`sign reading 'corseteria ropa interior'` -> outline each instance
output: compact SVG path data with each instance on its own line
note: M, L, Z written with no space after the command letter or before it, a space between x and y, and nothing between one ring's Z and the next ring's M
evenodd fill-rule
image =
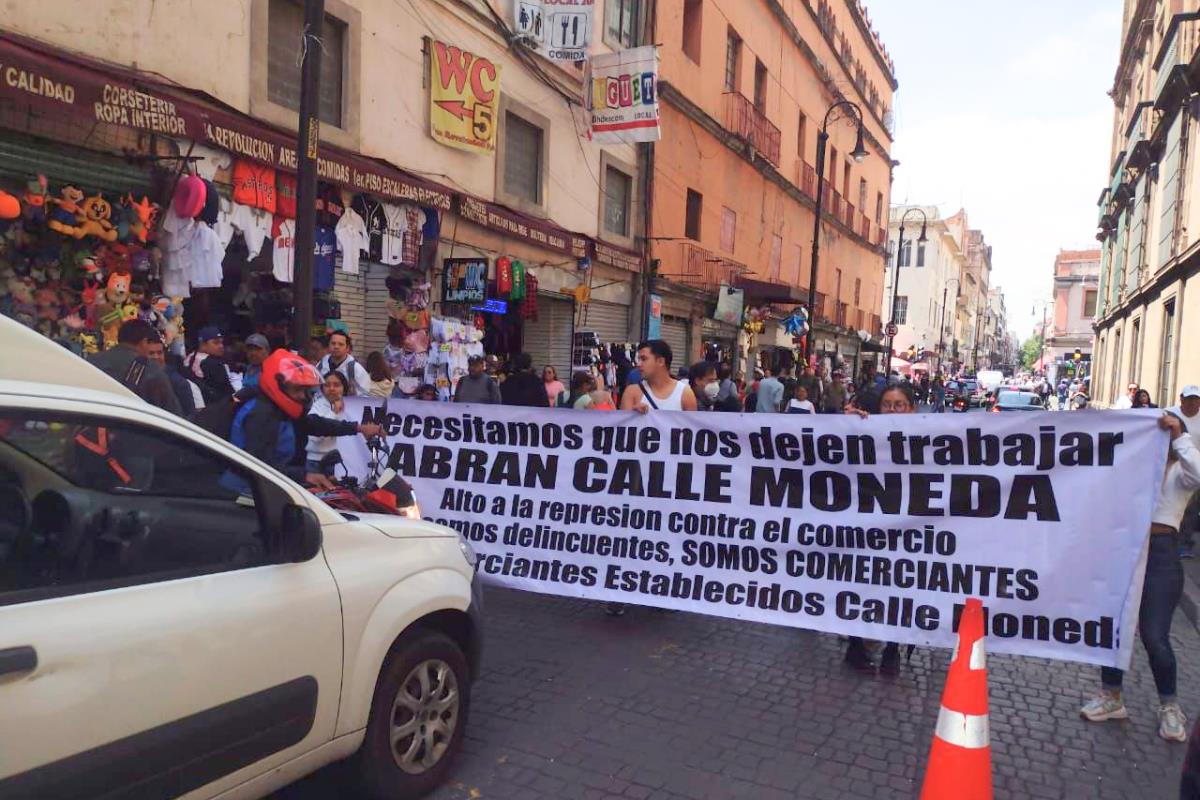
M585 412L348 399L353 417L383 424L390 447L390 464L412 482L426 519L451 526L472 542L487 580L504 586L560 595L663 607L907 643L953 646L956 620L967 598L981 597L986 610L990 650L1127 667L1136 621L1151 512L1163 472L1167 441L1152 412L986 414L966 423L954 415L827 416ZM346 439L342 452L352 472L365 472L366 452L361 439Z

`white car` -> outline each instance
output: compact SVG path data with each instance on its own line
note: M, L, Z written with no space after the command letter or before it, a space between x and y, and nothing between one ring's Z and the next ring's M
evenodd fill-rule
M481 643L479 588L471 549L450 529L402 517L339 514L291 480L221 439L143 402L119 383L47 339L0 315L0 798L259 798L334 760L354 756L363 787L371 797L407 798L424 794L444 778L463 737ZM220 482L230 472L251 482L254 498L233 496Z

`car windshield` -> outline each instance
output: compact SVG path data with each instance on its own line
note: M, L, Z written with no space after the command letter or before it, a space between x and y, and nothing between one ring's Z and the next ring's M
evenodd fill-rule
M1034 394L1022 392L1001 392L998 396L997 402L1002 405L1021 406L1034 405L1040 402L1039 398Z

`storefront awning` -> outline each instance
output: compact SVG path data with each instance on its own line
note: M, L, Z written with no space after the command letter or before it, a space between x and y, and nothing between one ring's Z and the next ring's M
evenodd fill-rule
M773 303L786 304L800 304L808 302L807 291L794 286L779 283L740 278L735 283L736 287L743 290L746 303L750 305L760 305Z

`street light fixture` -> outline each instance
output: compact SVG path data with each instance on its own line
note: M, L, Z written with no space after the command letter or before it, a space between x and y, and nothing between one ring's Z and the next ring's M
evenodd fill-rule
M862 110L857 104L849 100L842 100L830 106L825 116L817 138L816 165L817 182L815 203L814 226L808 299L809 331L804 340L802 355L803 362L806 366L812 353L816 319L815 307L817 279L819 264L820 237L823 206L825 164L826 150L829 137L828 128L831 122L836 121L835 113L840 109L845 109L845 115L839 119L853 118L857 123L857 135L855 148L850 155L859 164L869 155L864 145L864 124Z
M927 216L921 208L913 207L906 210L900 221L894 275L892 283L892 295L890 307L889 330L893 330L897 327L896 316L896 311L901 261L901 255L903 251L905 224L912 213L919 213L922 219L922 224L917 242L922 244L927 242ZM890 373L895 334L891 333L888 337L886 372Z
M956 309L961 286L959 278L950 278L944 283L941 310L939 317L938 369L940 375L944 360L942 349L944 340L945 316L948 288L948 284L953 281L956 285Z

